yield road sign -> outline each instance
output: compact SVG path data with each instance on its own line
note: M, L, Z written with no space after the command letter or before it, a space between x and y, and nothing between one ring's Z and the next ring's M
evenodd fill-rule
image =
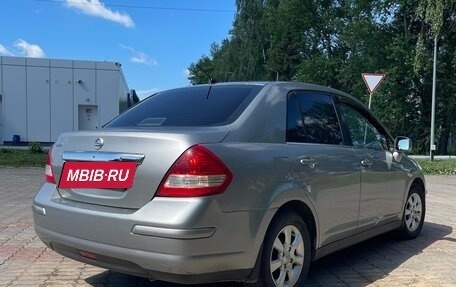
M375 91L379 86L383 80L385 76L385 74L369 73L362 73L362 77L367 87L370 94L374 93Z

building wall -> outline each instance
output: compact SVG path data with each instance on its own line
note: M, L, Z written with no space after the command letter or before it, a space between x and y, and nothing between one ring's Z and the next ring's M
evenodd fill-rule
M26 94L27 90L26 79L27 72L26 74L25 58L13 58L3 57L2 65L3 89L2 97L3 99L3 135L4 141L11 140L13 135L19 135L22 139L27 140L27 103Z
M30 141L47 142L51 141L50 136L51 119L50 106L50 83L49 74L50 70L49 65L49 60L43 59L27 59L26 72L26 78L25 82L26 88L26 140Z
M3 94L2 75L2 57L0 57L0 143L4 142L3 141L3 135L4 131L3 124L4 119L3 114Z
M74 120L75 116L73 108L74 105L73 100L73 61L67 60L51 60L50 74L51 90L50 97L51 123L50 125L51 141L55 141L58 136L65 131L74 130ZM72 100L69 100L70 96Z
M128 86L119 83L124 79L120 64L112 62L78 61L68 60L25 58L21 57L0 57L0 92L2 101L0 103L0 142L11 142L14 135L19 135L22 142L54 142L60 134L64 132L99 128L114 117L119 114L119 104L121 96L126 97L128 90Z

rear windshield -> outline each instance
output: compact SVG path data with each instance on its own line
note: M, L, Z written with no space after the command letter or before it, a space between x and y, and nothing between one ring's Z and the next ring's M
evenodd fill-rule
M142 127L165 126L212 126L225 125L235 121L262 88L262 86L255 85L229 86L216 86L206 86L190 87L160 92L152 96L120 115L104 127Z

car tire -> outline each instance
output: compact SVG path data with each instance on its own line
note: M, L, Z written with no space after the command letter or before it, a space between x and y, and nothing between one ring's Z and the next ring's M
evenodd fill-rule
M404 206L401 229L400 228L398 233L401 239L407 240L416 238L420 233L424 223L426 207L425 200L425 193L422 187L418 185L412 185L408 194L406 202Z
M311 256L311 250L310 239L308 229L302 218L296 213L289 212L280 214L274 219L269 228L264 242L260 270L260 276L259 285L267 287L298 286L302 286L307 276L309 268Z

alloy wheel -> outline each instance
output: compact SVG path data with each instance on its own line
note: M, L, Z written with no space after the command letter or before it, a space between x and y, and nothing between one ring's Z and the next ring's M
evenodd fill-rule
M287 225L279 232L274 241L271 252L270 263L270 270L273 281L277 287L288 286L293 286L298 280L302 272L304 261L304 243L302 235L298 228L292 225Z
M422 219L422 202L420 196L416 193L412 193L409 197L406 205L405 212L405 223L407 228L410 232L414 232L418 227L419 226Z

